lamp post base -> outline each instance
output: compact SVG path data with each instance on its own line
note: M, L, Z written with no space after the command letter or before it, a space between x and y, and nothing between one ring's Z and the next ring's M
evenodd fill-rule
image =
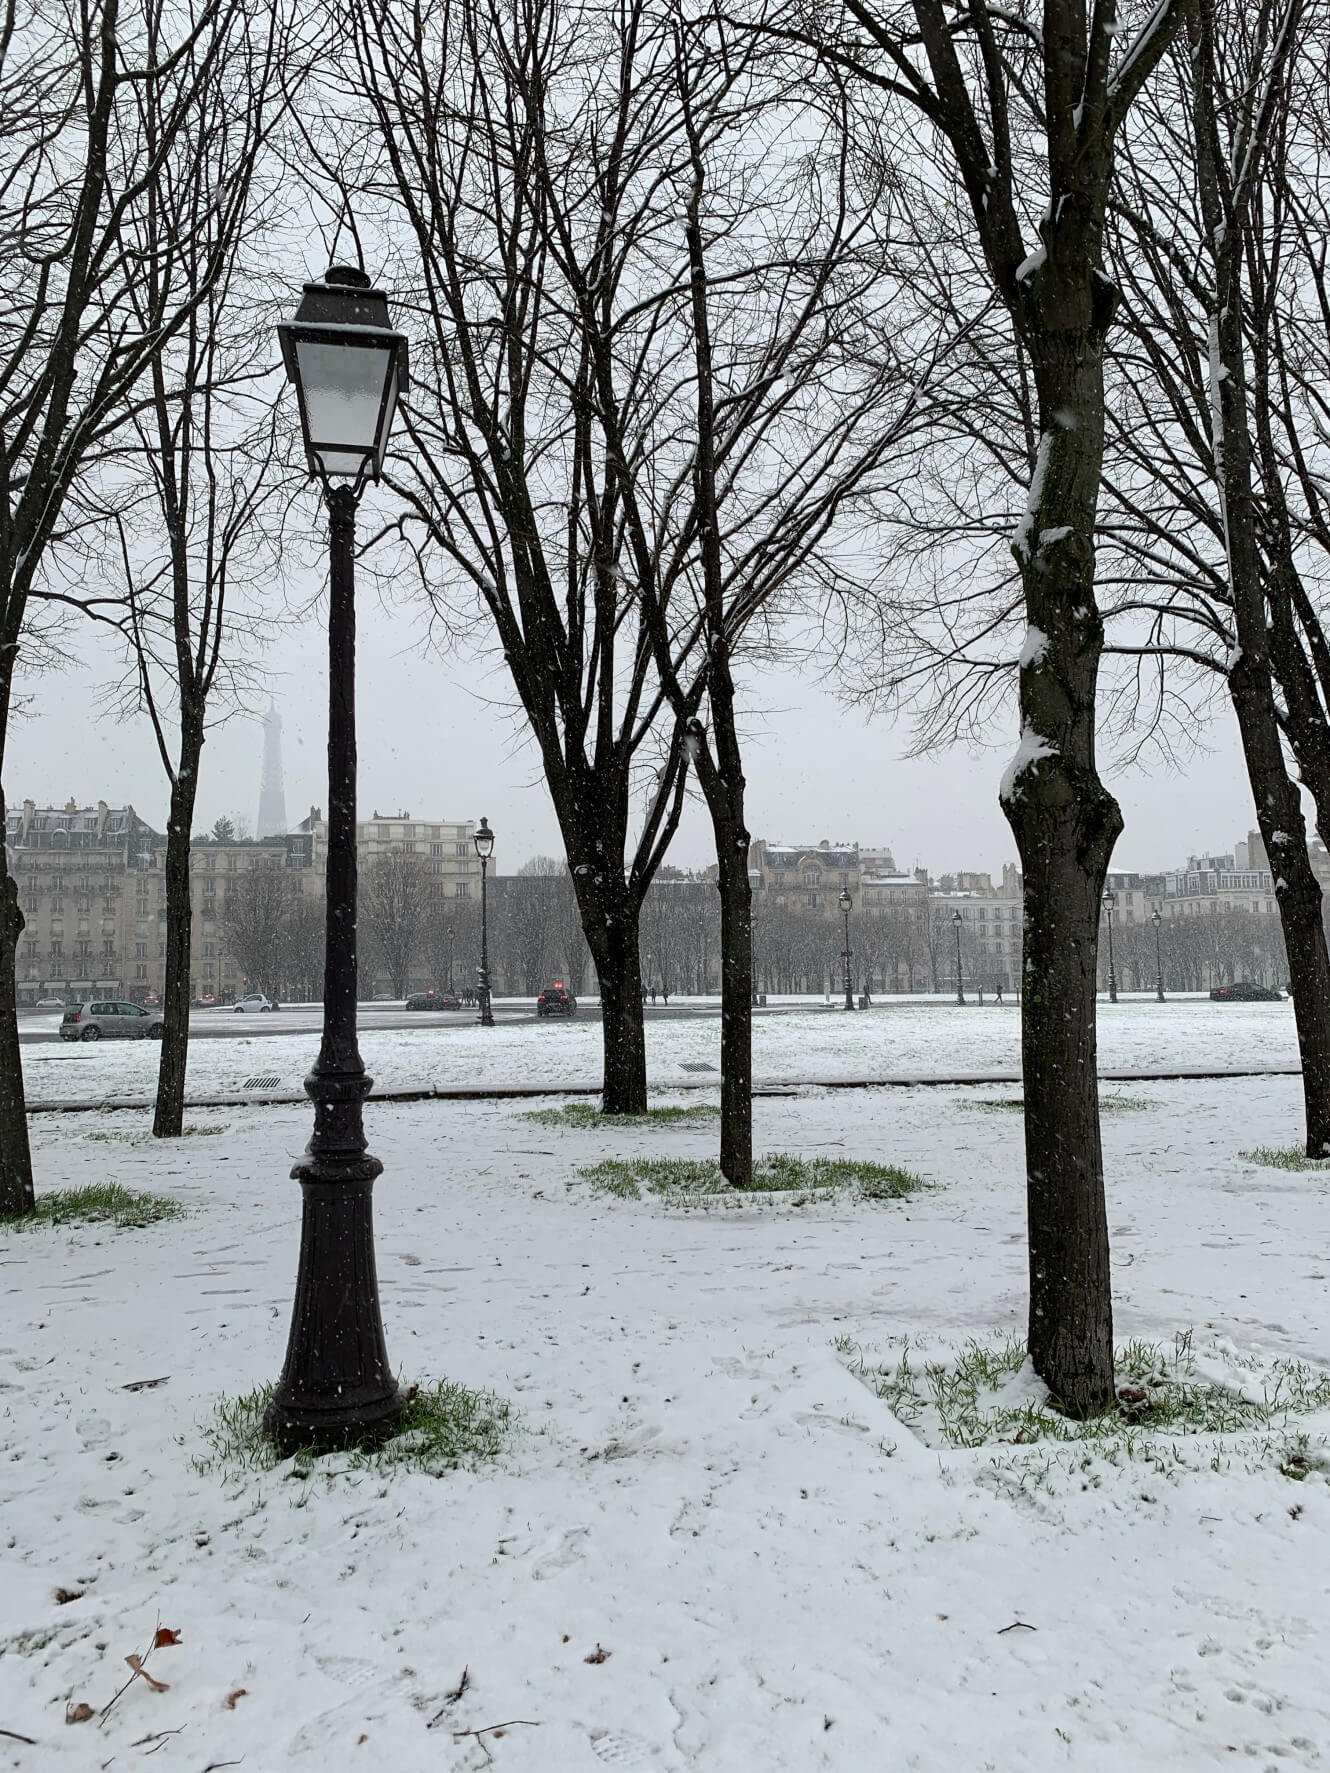
M315 1131L305 1159L291 1170L303 1193L300 1255L289 1341L283 1372L263 1420L265 1432L288 1454L303 1448L332 1449L380 1442L394 1434L404 1402L389 1363L378 1298L372 1219L372 1186L384 1166L364 1149L360 1104L372 1081L365 1077L316 1074L305 1081L315 1105Z

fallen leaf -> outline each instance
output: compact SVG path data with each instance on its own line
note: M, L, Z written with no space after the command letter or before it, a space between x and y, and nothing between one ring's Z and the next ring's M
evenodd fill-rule
M125 1657L125 1661L134 1673L142 1678L152 1690L159 1692L167 1691L169 1684L160 1681L143 1667L141 1657L135 1653Z
M357 1746L361 1745L369 1740L367 1733L362 1733L357 1740Z
M157 1387L167 1382L171 1375L165 1375L159 1377L141 1380L124 1384L121 1388L129 1392L136 1392Z
M178 1629L159 1627L156 1632L153 1643L153 1648L158 1648L177 1645L181 1642L181 1635Z
M602 1664L609 1659L611 1652L605 1649L597 1642L595 1650L583 1658L586 1663L597 1665Z
M54 1598L57 1604L65 1605L82 1598L85 1591L59 1586L54 1590Z
M84 1701L77 1704L71 1704L67 1705L65 1720L67 1724L75 1724L88 1721L94 1716L93 1708Z
M247 1690L243 1688L239 1688L234 1690L228 1694L225 1700L225 1708L234 1710L238 1699L247 1695Z

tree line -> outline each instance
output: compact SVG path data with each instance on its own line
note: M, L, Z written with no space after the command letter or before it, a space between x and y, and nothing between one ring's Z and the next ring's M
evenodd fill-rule
M1047 0L848 0L819 9L773 0L694 15L668 0L434 0L423 6L97 0L71 15L16 1L0 40L0 232L11 277L0 321L0 765L21 675L56 659L66 624L99 623L122 648L121 706L147 720L169 785L166 1027L154 1130L180 1132L188 1035L189 835L209 726L242 696L274 600L258 596L310 550L312 505L296 494L291 408L274 371L270 324L288 295L273 267L297 235L371 263L393 292L415 366L365 565L415 589L443 638L462 630L503 658L559 824L568 893L518 886L503 965L528 985L558 952L572 972L574 909L604 1010L604 1111L646 1108L642 990L651 972L687 975L657 883L688 794L700 797L715 835L712 939L722 994L721 1170L733 1187L751 1182L751 1003L763 967L809 978L818 937L752 915L742 714L763 663L808 634L855 694L914 708L924 743L985 735L1014 713L1020 741L999 789L1024 870L1023 1039L1033 1361L1069 1410L1095 1409L1112 1397L1112 1318L1095 1059L1102 891L1123 818L1098 766L1106 736L1140 752L1182 743L1209 699L1232 705L1270 865L1299 1032L1309 1152L1330 1153L1330 962L1297 783L1330 835L1330 650L1320 616L1327 529L1324 389L1329 361L1324 13L1292 0ZM0 1204L21 1212L33 1202L14 999L18 888L0 864ZM385 974L438 964L444 908L419 908L411 879L367 869L364 912ZM936 974L935 933L882 920L879 967Z

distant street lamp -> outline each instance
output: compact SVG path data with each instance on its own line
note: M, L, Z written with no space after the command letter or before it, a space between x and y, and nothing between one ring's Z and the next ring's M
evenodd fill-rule
M302 1185L302 1226L296 1289L285 1365L265 1417L265 1427L283 1449L365 1443L393 1433L403 1405L388 1359L378 1296L372 1222L372 1184L384 1166L367 1152L361 1106L371 1087L358 1049L354 540L356 509L367 479L380 480L398 396L407 385L407 340L392 329L386 298L360 269L336 266L305 287L294 319L278 326L284 365L296 389L309 474L321 483L330 518L328 800L323 1028L319 1054L304 1086L314 1105L314 1130L304 1159L291 1173Z
M1161 934L1162 914L1157 906L1152 913L1152 922L1154 926L1157 968L1157 983L1156 996L1157 1002L1163 1003L1165 999L1162 970L1161 943Z
M953 925L955 936L957 983L957 1005L965 1005L963 986L961 947L962 915L958 908L953 913Z
M479 978L481 1005L480 1025L490 1027L494 1026L491 1002L487 941L487 867L494 845L494 836L484 817L473 837L474 846L481 863L482 875L482 948Z
M447 988L450 996L453 992L454 982L454 956L455 928L449 925L446 932L448 945L448 973Z
M1114 960L1113 937L1113 916L1116 900L1116 894L1110 890L1103 894L1103 903L1106 911L1109 955L1109 999L1111 1003L1117 1004L1117 987Z
M849 936L849 916L852 905L852 898L847 886L840 895L839 902L844 917L845 943L843 954L844 967L843 974L845 997L845 1008L851 1012L855 1007L853 998L851 976L851 961L852 955Z

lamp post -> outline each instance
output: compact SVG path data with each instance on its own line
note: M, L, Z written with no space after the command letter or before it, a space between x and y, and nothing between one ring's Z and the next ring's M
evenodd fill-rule
M479 980L481 1004L480 1025L488 1027L495 1026L492 1014L487 945L487 865L493 849L494 837L486 819L482 817L479 827L473 837L474 846L481 863L482 875L482 947Z
M1116 901L1116 894L1111 890L1104 892L1103 899L1107 921L1109 957L1109 1002L1117 1004L1117 987L1114 961L1113 938L1113 913Z
M453 926L449 926L446 932L448 947L448 974L447 987L449 995L453 994L454 980L454 956L455 930Z
M852 898L847 886L840 895L839 902L844 918L845 942L843 954L844 967L843 976L846 1010L853 1011L855 1007L852 990L851 973L851 959L852 955L849 936L849 916L852 905Z
M278 326L284 365L296 389L309 473L321 483L329 515L330 560L329 607L328 844L326 866L326 934L322 1037L318 1056L304 1086L314 1105L314 1129L304 1158L291 1173L302 1185L301 1243L290 1332L284 1368L265 1417L265 1428L286 1452L310 1445L330 1447L381 1439L392 1433L401 1415L402 1399L389 1365L378 1297L372 1222L372 1184L384 1167L366 1148L361 1106L373 1083L365 1073L357 1038L357 920L354 538L356 508L367 480L380 478L398 396L407 382L407 340L391 328L387 299L359 269L335 266L305 288L294 319Z
M1161 942L1162 914L1157 906L1152 913L1152 921L1154 928L1156 952L1157 972L1156 1001L1160 1003L1165 1001L1162 971Z
M953 913L953 926L955 935L957 982L957 1005L965 1005L963 986L961 947L962 913L957 908Z

